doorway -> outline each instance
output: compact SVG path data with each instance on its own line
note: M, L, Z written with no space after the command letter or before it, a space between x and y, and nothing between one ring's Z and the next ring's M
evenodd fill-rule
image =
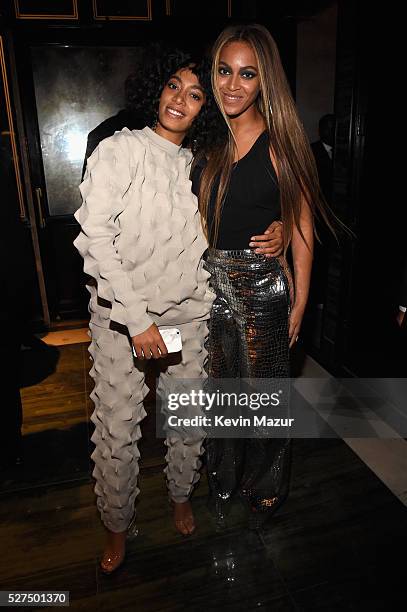
M82 272L83 262L72 244L79 231L79 227L73 216L81 203L81 196L78 188L82 177L88 134L103 122L125 108L124 82L127 76L137 70L143 50L141 46L99 46L42 44L26 45L25 52L22 104L26 122L32 190L36 207L36 217L48 307L52 324L60 320L79 319L86 318L88 297Z

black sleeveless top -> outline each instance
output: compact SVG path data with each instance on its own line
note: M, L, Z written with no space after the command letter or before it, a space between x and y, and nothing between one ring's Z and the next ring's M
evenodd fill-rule
M268 132L264 131L258 138L246 155L233 165L230 182L222 209L217 242L215 247L219 249L230 250L248 249L251 236L263 234L269 225L275 220L279 220L281 215L280 198L277 177L270 158ZM196 165L191 175L193 193L198 195L200 179L206 160ZM215 181L210 200L208 214L208 227L211 228L214 220L214 213L215 199L219 183L219 176Z

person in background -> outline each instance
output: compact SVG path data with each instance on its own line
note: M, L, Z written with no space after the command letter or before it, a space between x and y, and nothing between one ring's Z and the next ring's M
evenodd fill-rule
M90 132L87 137L87 146L82 171L82 181L85 173L87 161L90 156L101 141L126 127L131 130L134 129L140 129L145 126L143 118L136 114L131 107L131 93L134 82L137 76L132 74L126 78L125 85L125 90L127 105L126 109L122 109L115 115L106 119Z
M329 247L331 236L329 231L325 224L316 219L315 224L317 234L320 240L316 240L314 244L314 254L308 303L304 316L303 337L306 345L310 343L319 348L322 328L322 321L325 299L329 260ZM335 118L333 114L326 114L319 119L319 140L310 144L314 156L317 169L320 187L326 203L331 207L332 196L333 164L333 155L335 131Z
M164 80L168 70L168 66L178 51L171 49L162 41L155 41L145 46L142 52L142 58L138 67L133 73L129 74L124 83L124 90L126 106L115 115L106 119L92 130L87 137L87 144L83 167L81 180L83 180L86 168L87 160L101 141L126 127L131 130L142 129L146 124L146 115L147 109L143 108L140 102L144 97L144 88L148 72L153 73Z
M327 203L331 205L332 187L333 152L335 133L335 116L332 114L326 114L319 119L319 139L311 144L311 148L315 158L321 190Z

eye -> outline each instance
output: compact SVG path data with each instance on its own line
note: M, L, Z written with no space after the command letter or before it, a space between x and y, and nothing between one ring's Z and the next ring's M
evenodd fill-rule
M218 74L225 75L230 74L229 70L225 67L220 67L218 71L220 73Z
M170 81L167 86L171 89L177 89L177 84L173 82Z
M192 96L194 100L199 101L201 100L201 96L195 93L191 93L191 97Z
M257 76L256 73L254 73L250 71L246 71L242 73L241 76L247 79L251 79Z

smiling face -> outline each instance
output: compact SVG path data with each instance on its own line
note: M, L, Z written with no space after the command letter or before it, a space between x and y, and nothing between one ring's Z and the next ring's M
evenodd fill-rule
M229 117L238 116L254 105L260 90L258 71L258 64L255 53L250 45L244 42L234 41L224 45L220 53L218 71L216 77L216 84L224 111Z
M159 106L158 120L156 132L167 139L180 144L200 111L205 101L205 94L203 89L200 85L197 76L187 67L176 72L169 80L165 86L161 94Z

